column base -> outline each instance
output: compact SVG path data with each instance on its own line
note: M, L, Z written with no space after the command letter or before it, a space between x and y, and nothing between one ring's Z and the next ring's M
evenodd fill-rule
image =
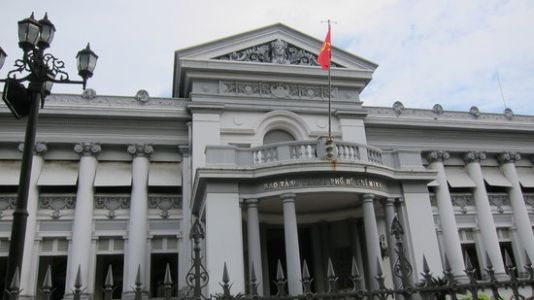
M122 292L122 300L135 300L136 298L136 296L134 292L132 291ZM147 291L143 291L142 294L142 299L145 300L149 298L149 295Z
M18 299L21 300L34 300L36 297L33 295L19 295Z
M80 296L80 300L92 300L92 294L88 293L82 293ZM72 300L73 298L73 294L71 293L64 295L63 300Z

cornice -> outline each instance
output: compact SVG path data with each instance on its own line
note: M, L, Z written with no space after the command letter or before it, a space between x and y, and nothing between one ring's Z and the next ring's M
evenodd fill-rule
M471 112L447 111L441 111L422 109L416 109L404 108L400 114L393 108L364 106L363 108L369 113L365 119L365 124L374 127L386 127L397 126L419 128L445 128L450 129L473 130L510 131L534 131L534 116L520 115L515 115L511 118L505 114L491 113L480 113L475 118Z

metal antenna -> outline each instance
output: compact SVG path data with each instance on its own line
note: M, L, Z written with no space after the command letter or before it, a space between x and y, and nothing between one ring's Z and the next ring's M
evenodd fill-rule
M504 96L501 82L499 73L497 70L497 78L499 86L501 97L502 101L503 101L504 108L505 110L508 106L506 105L505 98Z

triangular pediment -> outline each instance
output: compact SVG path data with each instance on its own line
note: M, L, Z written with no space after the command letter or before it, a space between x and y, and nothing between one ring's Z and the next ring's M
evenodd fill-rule
M316 58L322 45L322 41L298 31L283 24L278 23L273 25L242 33L196 46L176 51L176 60L223 60L241 62L287 64L317 66ZM332 57L333 67L374 71L378 65L370 61L338 48L334 44L332 48Z
M305 34L282 24L276 24L242 33L210 42L176 51L175 56L173 87L173 97L185 97L192 89L192 80L197 79L205 80L240 79L249 79L254 78L259 81L267 81L280 80L316 84L320 84L318 80L328 74L318 66L317 57L323 41ZM336 47L332 46L332 77L338 86L345 85L361 91L371 79L374 72L378 65L370 61Z

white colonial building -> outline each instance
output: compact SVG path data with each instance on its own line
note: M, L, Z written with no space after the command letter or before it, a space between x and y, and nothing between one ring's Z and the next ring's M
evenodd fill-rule
M99 95L89 89L81 95L49 95L39 120L28 207L29 212L21 277L23 298L42 298L40 288L48 266L52 267L55 300L71 296L76 273L79 268L86 298L102 299L105 274L111 264L116 287L114 298L131 298L138 268L148 297L160 297L166 264L170 266L177 289L185 287L185 276L191 264L190 227L198 217L205 229L204 264L211 277L207 288L209 293L219 293L223 266L226 261L234 292L245 291L252 264L263 295L273 294L277 263L280 259L291 295L302 293L301 272L304 259L307 263L317 291L324 291L328 257L340 278L349 274L353 256L363 276L362 284L372 289L379 260L389 285L399 284L391 270L396 266L390 224L396 215L404 226L406 247L413 267L413 281L422 272L424 255L433 273L440 274L447 256L452 271L462 280L466 255L480 271L490 259L498 275L505 272L503 255L507 251L518 266L526 263L526 253L534 259L534 169L530 159L534 152L534 116L480 113L475 106L468 112L447 112L438 104L431 110L405 108L399 101L391 107L364 106L359 95L371 79L377 64L339 49L333 48L332 90L328 91L327 74L315 61L321 41L280 24L259 29L175 52L173 98L154 98L142 89L133 97ZM5 105L0 104L0 272L5 269L14 201L16 196L25 122L14 120ZM324 159L324 138L328 132L327 102L330 92L332 101L332 132L337 156L335 160Z

